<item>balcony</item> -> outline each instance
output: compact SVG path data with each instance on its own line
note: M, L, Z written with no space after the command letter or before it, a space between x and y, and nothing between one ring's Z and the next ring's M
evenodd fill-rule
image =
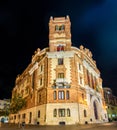
M52 88L56 89L57 88L70 88L70 85L65 78L56 78L58 79L54 80L54 84L53 84Z
M67 82L67 79L65 78L57 78L55 81L56 83L63 82L63 83Z

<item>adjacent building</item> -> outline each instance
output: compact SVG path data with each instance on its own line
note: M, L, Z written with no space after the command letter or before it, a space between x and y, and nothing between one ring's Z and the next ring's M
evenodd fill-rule
M4 100L0 100L0 122L8 122L8 118L10 118L8 116L10 104L10 99L2 99Z
M66 125L75 124L100 123L108 121L102 85L102 79L100 75L100 71L98 69L96 65L96 61L93 59L91 51L81 45L79 48L72 46L71 35L71 24L69 16L64 17L50 17L49 24L49 47L42 49L44 50L37 49L32 57L31 62L27 67L22 74L18 75L15 82L15 85L12 92L12 97L17 93L21 94L26 100L27 104L25 108L20 111L16 114L10 114L10 122L13 123L24 122L27 124L53 125L66 124Z
M104 96L106 104L107 112L109 120L110 121L112 121L117 120L117 97L113 95L112 90L110 88L106 87L103 88L104 92Z

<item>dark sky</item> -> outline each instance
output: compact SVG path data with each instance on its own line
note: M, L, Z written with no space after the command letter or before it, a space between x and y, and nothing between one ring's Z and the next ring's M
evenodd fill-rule
M72 41L73 46L79 47L81 44L88 48L92 51L94 60L96 60L98 69L100 70L103 81L103 87L109 87L113 90L113 94L117 96L117 0L31 0L1 0L0 3L0 99L7 98L11 98L11 92L13 87L15 83L15 79L17 75L22 73L31 61L31 58L37 48L42 48L48 47L48 24L50 16L57 17L64 17L67 15L69 15L71 21L71 25Z

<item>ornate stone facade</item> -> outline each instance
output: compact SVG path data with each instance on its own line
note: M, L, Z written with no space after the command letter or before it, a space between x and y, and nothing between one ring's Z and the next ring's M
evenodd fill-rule
M62 17L56 18L50 17L49 26L49 47L42 50L37 49L32 57L32 61L24 71L23 73L16 78L16 82L12 92L12 98L15 93L20 93L27 101L27 106L19 112L21 118L18 118L18 114L10 115L10 121L16 123L25 121L26 124L30 123L33 124L38 123L41 125L56 125L64 123L65 124L75 124L96 123L105 122L108 120L107 115L103 93L102 84L102 80L100 76L100 72L97 67L95 62L92 57L92 54L89 49L83 47L82 45L78 48L72 46L71 37L71 24L69 16Z

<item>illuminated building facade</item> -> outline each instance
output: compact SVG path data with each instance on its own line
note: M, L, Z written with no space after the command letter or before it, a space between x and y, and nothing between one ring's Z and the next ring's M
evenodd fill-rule
M92 54L89 49L83 47L82 45L78 48L72 46L71 37L71 24L69 16L64 17L55 17L57 18L50 17L49 26L49 47L42 50L38 48L32 57L32 61L31 62L21 75L16 78L16 82L12 92L12 98L15 93L20 93L27 101L27 106L19 112L20 116L18 114L10 115L11 122L17 123L18 121L23 122L25 121L26 124L35 124L37 123L41 125L52 125L65 124L67 125L73 124L100 123L108 121L103 94L102 84L102 80L100 76L100 72L97 68L96 63L92 58Z
M104 92L104 96L107 109L107 113L108 115L109 121L112 121L117 120L117 97L113 95L112 90L110 88L106 87L103 88Z
M3 123L8 122L8 120L9 118L7 113L9 109L10 105L10 99L2 99L4 100L0 100L0 122L5 122Z

